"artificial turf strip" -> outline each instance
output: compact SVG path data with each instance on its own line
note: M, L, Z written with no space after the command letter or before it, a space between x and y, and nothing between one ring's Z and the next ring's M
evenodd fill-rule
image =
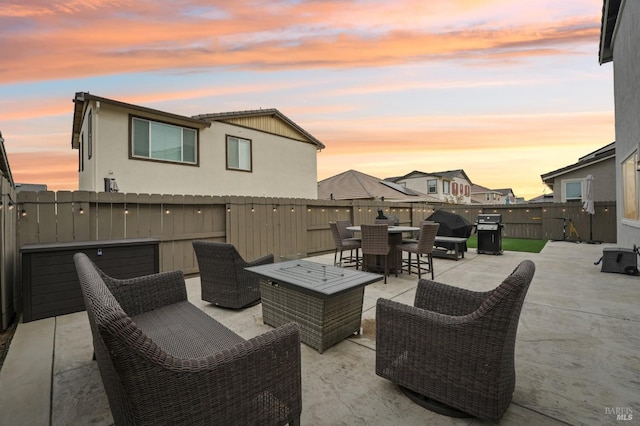
M526 239L516 238L510 238L502 237L502 249L505 251L515 251L524 252L539 253L546 244L547 240ZM468 238L467 245L468 248L477 248L477 233Z

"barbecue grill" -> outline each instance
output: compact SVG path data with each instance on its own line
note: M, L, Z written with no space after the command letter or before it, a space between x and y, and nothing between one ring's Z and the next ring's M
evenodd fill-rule
M494 254L498 255L503 253L502 246L502 230L503 226L501 214L482 214L477 217L476 225L477 234L477 253L484 254Z

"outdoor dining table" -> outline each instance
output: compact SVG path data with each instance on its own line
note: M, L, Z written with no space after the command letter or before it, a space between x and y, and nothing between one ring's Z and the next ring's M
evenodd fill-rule
M388 260L389 271L392 272L401 271L402 265L402 254L396 247L401 244L403 240L403 233L419 231L421 228L410 226L388 226L388 231L390 250ZM355 232L361 232L361 226L350 226L346 229ZM378 264L374 261L367 261L367 264Z

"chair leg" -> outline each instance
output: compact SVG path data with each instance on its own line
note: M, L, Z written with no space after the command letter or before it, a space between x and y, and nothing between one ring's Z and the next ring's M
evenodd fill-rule
M421 264L420 255L416 253L416 264L418 271L418 275L419 281L421 278L421 274L422 266Z
M384 284L387 284L388 268L388 255L386 256L384 256Z
M431 253L429 253L427 257L428 257L429 264L429 268L431 271L431 275L433 281L434 278L434 272L433 261L433 257Z
M334 253L334 267L337 263L337 257L338 249L336 246L336 249Z

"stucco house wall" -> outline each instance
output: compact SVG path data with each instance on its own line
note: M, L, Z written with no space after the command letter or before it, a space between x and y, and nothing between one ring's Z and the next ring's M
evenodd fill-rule
M640 59L640 30L640 1L622 1L612 41L613 51L614 91L616 147L616 179L618 183L616 190L616 201L618 206L623 206L621 178L621 163L631 155L638 152L640 140ZM617 243L622 247L630 247L640 244L640 220L623 219L623 208L618 208Z
M594 177L593 186L593 191L594 201L611 201L615 200L616 194L616 185L614 169L615 169L615 160L612 158L593 164L589 165L578 170L571 171L556 177L553 186L553 202L561 203L566 201L564 197L564 181L573 180L581 180L583 183L583 196L585 196L584 191L586 191L586 177L590 174Z
M104 177L115 178L119 191L127 193L151 193L168 194L265 196L316 199L317 195L317 145L246 127L217 121L210 122L191 118L129 109L120 105L105 102L89 101L83 115L81 130L84 141L80 148L82 159L79 164L79 190L104 191ZM129 158L130 144L129 130L130 114L137 116L199 130L198 152L198 165L182 164ZM228 170L226 166L226 135L235 136L251 140L252 171ZM92 157L89 159L88 134L88 120L90 111L92 116Z

